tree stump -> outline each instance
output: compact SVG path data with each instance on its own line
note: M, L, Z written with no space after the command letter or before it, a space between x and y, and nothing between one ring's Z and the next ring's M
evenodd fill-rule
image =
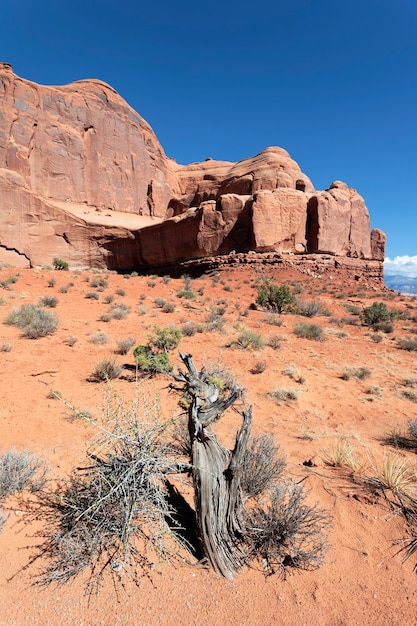
M244 457L251 428L252 416L252 408L242 411L242 424L237 434L234 448L232 452L220 444L212 428L212 424L241 396L241 391L234 386L226 398L219 398L219 388L203 380L202 372L198 372L190 355L180 353L180 357L187 369L175 375L176 380L183 382L191 398L188 415L188 425L191 444L191 459L195 498L195 507L198 537L202 551L216 572L231 580L240 569L245 561L243 510L244 500L240 482Z

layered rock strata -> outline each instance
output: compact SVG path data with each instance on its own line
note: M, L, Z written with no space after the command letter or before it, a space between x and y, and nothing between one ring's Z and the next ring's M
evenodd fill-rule
M379 230L370 231L370 218L362 197L344 183L337 181L324 191L316 191L309 179L285 150L273 146L253 157L235 163L211 160L183 166L167 158L150 126L108 85L98 80L82 80L60 87L41 86L17 77L9 64L0 63L0 261L33 266L50 263L54 257L60 257L74 267L107 267L113 269L144 269L173 266L179 263L222 255L256 253L277 253L292 255L330 255L336 259L352 259L357 272L361 261L379 263L382 272L386 236Z

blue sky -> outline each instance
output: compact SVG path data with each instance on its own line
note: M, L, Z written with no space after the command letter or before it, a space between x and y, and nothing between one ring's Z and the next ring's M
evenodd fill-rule
M211 158L235 161L256 154L271 144L285 147L318 189L327 188L334 179L342 180L362 194L371 215L372 226L383 229L388 236L387 255L399 269L406 264L395 257L409 257L405 263L417 266L417 207L415 187L417 168L417 0L313 0L259 1L213 0L208 3L181 1L74 0L65 3L47 0L6 0L2 7L2 32L0 40L0 60L10 62L17 75L44 84L62 84L83 78L97 77L109 83L151 124L167 155L185 163Z

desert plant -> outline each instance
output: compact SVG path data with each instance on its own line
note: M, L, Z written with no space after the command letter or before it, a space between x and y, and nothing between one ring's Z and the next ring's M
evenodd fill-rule
M5 323L10 325L14 325L22 329L25 336L29 338L34 339L46 336L55 332L59 325L59 320L57 316L31 304L25 304L18 308L14 309L6 318Z
M325 460L327 464L333 467L340 467L348 468L355 472L359 472L364 466L359 461L355 451L348 439L345 437L337 437L333 447L325 451Z
M152 403L136 396L131 406L122 405L111 389L107 393L103 423L93 423L102 433L88 451L88 465L86 469L75 470L52 491L43 491L39 496L39 503L32 510L32 516L43 521L42 542L33 558L42 558L42 569L37 581L41 585L65 583L84 571L87 575L87 589L91 592L99 590L105 571L122 583L122 575L131 577L137 584L143 575L148 575L154 566L154 559L174 560L180 538L175 519L175 511L171 501L167 476L178 471L178 464L167 441L168 424L158 422L159 410L156 400ZM138 539L143 546L143 551L138 548Z
M353 378L359 380L364 380L370 376L372 372L368 368L364 367L354 367L346 366L341 376L342 380L350 380Z
M293 388L287 388L281 387L270 391L267 395L271 397L278 403L286 403L297 400L300 396L301 390Z
M299 384L304 384L305 380L305 377L299 372L297 368L294 364L291 364L284 368L284 369L282 373L285 375L289 376L295 382Z
M267 489L279 481L283 481L283 475L286 469L286 465L285 455L280 452L280 446L276 443L273 435L263 434L257 437L253 437L249 442L244 459L242 470L241 486L246 496L254 498L259 496Z
M44 307L55 308L57 305L59 301L57 297L51 296L44 296L39 299L39 305Z
M125 303L119 303L117 304L113 304L110 308L109 315L114 319L120 320L126 318L128 314L130 309L129 308Z
M173 326L164 327L154 326L152 333L148 336L149 345L153 348L159 351L165 352L165 353L178 347L182 337L181 331Z
M404 350L409 351L417 351L417 340L416 338L408 337L402 337L397 340L397 347Z
M0 499L14 493L20 492L27 488L33 491L39 489L45 479L45 469L39 474L42 464L42 460L31 452L27 451L17 451L14 447L7 451L7 452L0 454Z
M12 347L11 343L7 342L2 342L0 345L0 352L10 352L12 348Z
M269 500L262 506L256 507L248 513L246 523L248 538L250 546L250 556L261 558L266 574L273 574L278 571L282 576L290 568L309 570L320 566L328 549L326 538L331 523L331 519L327 511L316 506L311 506L306 503L307 495L302 486L298 484L285 483L273 486Z
M364 324L371 327L374 327L374 325L383 322L387 322L391 321L392 317L385 303L381 302L374 302L371 306L364 308L361 314L361 318Z
M255 332L250 329L243 329L238 335L237 339L233 341L230 345L235 346L239 348L246 349L262 349L265 345L265 341L263 337L259 334Z
M117 343L118 349L118 353L122 355L124 355L128 353L130 349L134 346L135 342L135 339L131 337L127 337L126 339L119 340Z
M257 361L251 369L251 373L254 374L259 374L265 371L267 365L265 361Z
M268 346L275 350L277 350L281 348L281 344L282 340L281 336L277 335L274 335L268 339Z
M119 288L117 289L116 289L115 293L121 297L125 297L126 295L126 291L124 289L120 288Z
M292 308L296 300L290 288L287 284L275 285L270 282L266 277L257 287L258 294L255 302L266 309L279 313L289 310Z
M88 292L85 294L85 298L88 299L94 300L98 301L100 297L98 293L96 292Z
M325 339L324 333L322 328L315 324L300 323L295 326L294 330L294 334L298 337L317 341L324 341Z
M69 266L68 262L62 260L56 257L53 260L52 264L55 269L60 270L68 271L69 267Z
M170 302L166 302L162 307L162 312L167 313L171 313L175 311L175 304Z
M150 345L140 345L136 346L133 352L137 368L141 371L151 374L162 373L168 373L172 371L173 367L170 360L169 354L164 352L160 353L155 353Z
M92 378L98 382L102 382L112 380L118 378L123 370L123 366L119 364L113 359L105 359L96 363Z
M311 300L309 301L298 299L296 301L296 307L298 314L309 318L313 317L317 315L323 314L323 308L318 300Z
M91 336L90 341L95 344L103 344L108 342L110 337L106 334L102 332L98 332Z

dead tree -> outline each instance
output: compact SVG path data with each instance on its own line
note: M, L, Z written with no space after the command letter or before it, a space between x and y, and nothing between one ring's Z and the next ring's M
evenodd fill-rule
M201 549L216 572L231 580L245 563L244 526L243 515L244 499L240 483L245 452L251 429L252 409L242 410L242 424L237 434L234 448L232 452L220 444L212 428L212 424L241 396L241 392L236 386L232 387L227 397L223 398L219 397L219 388L215 385L205 382L202 372L198 372L190 355L180 353L180 357L186 367L186 371L179 370L175 378L183 383L191 399L188 412L188 426L191 445L191 459L195 498L195 508L197 523L197 531Z

